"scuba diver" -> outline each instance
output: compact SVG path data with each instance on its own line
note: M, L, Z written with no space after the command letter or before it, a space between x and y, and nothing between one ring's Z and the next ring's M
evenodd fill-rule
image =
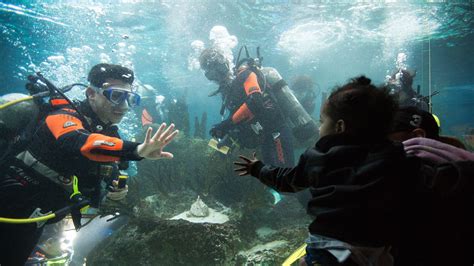
M412 87L414 78L416 74L415 72L411 72L407 70L400 69L393 73L389 78L387 84L391 89L391 93L395 95L398 99L400 107L414 106L420 109L425 111L429 111L428 97L422 96L419 91L415 91Z
M317 94L314 88L314 83L312 79L308 76L304 75L301 75L294 78L291 85L291 88L295 95L298 100L304 108L309 115L313 114L316 106L316 100Z
M133 91L134 73L129 69L118 65L98 64L91 69L88 75L89 84L86 90L86 99L81 102L72 102L56 87L39 73L35 76L29 76L27 87L31 94L31 98L38 104L39 113L16 139L22 140L8 147L0 162L0 202L0 265L23 265L41 236L45 223L56 223L70 213L77 231L81 226L81 211L87 206L98 208L103 199L120 200L127 195L127 187L119 170L127 169L124 162L151 159L173 158L173 154L162 150L178 133L173 124L167 128L163 123L152 137L153 129L148 129L143 144L120 139L117 126L130 108L138 105L141 97ZM8 103L0 106L0 113L11 107ZM49 97L47 102L44 98L37 95ZM103 187L108 186L108 193Z
M167 121L168 113L167 109L164 102L165 98L163 95L158 95L155 89L151 85L145 84L138 89L138 92L141 97L141 112L140 112L142 127L146 128L151 125L156 124Z
M209 96L221 94L223 102L221 112L222 117L228 110L229 116L220 123L213 126L210 131L210 136L220 139L220 143L237 139L238 145L248 148L255 148L260 146L263 159L266 163L283 167L290 167L294 165L293 142L293 135L297 138L307 138L314 135L317 131L315 123L300 104L278 72L273 68L260 66L262 60L257 47L257 58L250 58L247 48L243 46L240 50L234 69L230 68L230 63L219 50L212 48L205 49L201 54L199 59L201 67L204 71L206 78L219 84L219 88ZM241 60L239 59L243 47L246 51L247 57Z

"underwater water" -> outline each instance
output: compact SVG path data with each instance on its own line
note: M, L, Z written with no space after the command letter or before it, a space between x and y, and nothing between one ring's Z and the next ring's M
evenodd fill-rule
M321 102L334 86L344 84L348 79L363 74L380 84L397 69L415 70L414 88L419 85L421 95L432 95L432 111L440 117L442 133L462 139L474 126L474 1L396 1L254 0L233 1L203 0L51 1L0 1L0 93L26 93L24 86L28 75L39 71L59 87L78 82L86 83L87 73L93 65L103 62L124 65L134 70L137 87L150 85L176 108L179 122L175 121L186 136L171 147L176 158L169 162L141 162L131 166L130 199L125 206L113 207L132 217L124 228L89 254L88 265L278 265L303 243L310 220L298 200L286 195L280 200L257 181L238 177L232 171L232 156L226 157L208 147L208 128L221 121L221 97L207 97L218 86L206 79L198 63L199 54L204 48L218 46L227 52L226 56L235 59L241 46L246 44L252 57L259 46L264 66L275 67L289 84L297 75L307 75L314 80L316 91L316 107L310 115L317 121ZM187 211L198 196L211 208L218 225L194 223L171 219ZM123 136L141 141L143 134L138 112L130 112L120 126ZM196 137L195 119L200 120L203 113L207 114L204 133ZM77 87L67 94L73 99L84 99L84 90ZM87 255L82 255L69 263L79 265ZM296 158L306 148L297 146Z

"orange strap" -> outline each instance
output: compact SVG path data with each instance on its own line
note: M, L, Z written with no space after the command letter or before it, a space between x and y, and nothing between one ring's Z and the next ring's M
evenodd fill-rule
M244 88L247 95L249 95L255 93L262 93L262 92L259 86L257 77L255 73L253 72L251 72L244 83Z
M275 141L276 148L277 152L277 156L278 160L281 164L285 164L285 156L284 156L282 144L280 138L277 138Z
M65 99L59 98L58 99L54 99L50 100L51 105L55 106L60 105L66 105L70 103Z
M235 124L239 123L242 121L246 121L251 120L254 116L255 115L251 112L246 103L243 103L239 108L232 116L232 122Z
M246 79L243 85L245 91L247 96L248 96L254 93L262 93L262 92L259 86L257 77L255 73L251 72ZM234 123L238 123L242 121L246 121L251 120L254 116L254 115L248 107L247 103L243 103L239 108L232 116L232 120Z
M82 122L77 118L73 116L65 114L54 114L56 115L51 115L46 118L46 123L49 129L52 133L56 139L67 133L84 128Z
M148 125L153 123L153 119L151 115L150 115L146 109L143 109L141 118L142 124L142 126Z

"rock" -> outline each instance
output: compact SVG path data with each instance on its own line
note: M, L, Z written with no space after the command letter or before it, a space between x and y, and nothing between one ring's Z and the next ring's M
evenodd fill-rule
M161 194L156 194L145 197L139 200L133 208L133 215L137 217L155 220L163 220L176 215L189 209L189 203L197 196L190 191L186 191L178 194L176 193L169 193L165 195Z
M288 247L288 242L283 240L279 240L257 245L248 250L239 252L237 256L237 265L277 265L283 262L280 258L281 254L287 251Z
M205 217L209 215L209 207L201 200L199 196L198 196L197 200L191 206L189 213L191 216L198 217Z
M211 265L236 265L234 259L241 245L239 231L232 224L212 224L204 223L200 224L179 220L173 220L153 221L141 219L132 219L129 224L120 230L92 252L88 257L87 265Z
M278 231L274 230L271 228L264 226L265 227L261 227L256 230L256 235L257 235L259 239L264 239L269 236L276 234L277 232Z

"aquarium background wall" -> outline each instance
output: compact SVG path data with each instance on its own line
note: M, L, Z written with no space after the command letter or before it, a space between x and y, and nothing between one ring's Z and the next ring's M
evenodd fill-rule
M59 1L0 1L0 94L16 92L27 93L24 87L27 75L38 71L61 87L76 82L87 83L86 76L92 65L103 62L126 65L135 71L137 86L151 85L158 94L175 103L183 115L175 118L190 126L182 131L188 135L169 148L175 152L175 161L154 163L146 162L133 166L130 199L120 211L132 218L127 228L117 234L89 259L91 265L177 265L181 264L210 265L279 264L303 242L310 219L297 199L284 195L281 203L259 181L237 177L232 171L232 157L224 157L207 146L209 128L220 121L221 97L207 97L218 86L205 78L197 60L203 48L221 44L235 59L241 46L246 44L252 57L259 46L264 66L275 67L289 84L297 75L307 75L313 79L317 93L317 105L311 116L318 121L321 103L332 88L362 73L378 84L384 83L387 76L400 68L416 71L414 89L419 85L421 95L432 95L432 110L441 120L442 134L463 138L474 126L474 1L409 0L405 1L247 0L238 1L196 0ZM188 209L198 196L212 208L228 215L231 222L216 227L172 222L168 219ZM132 111L121 125L121 132L128 138L140 140L143 136L138 114ZM182 231L199 240L193 242L195 252L186 253L190 259L173 254L190 238L182 236ZM84 90L77 88L67 94L76 99L84 99ZM196 134L195 117L204 124L204 133ZM298 147L296 157L307 147L315 143L316 139ZM211 32L214 26L220 26L221 31ZM143 238L145 242L138 241L137 235ZM205 112L208 118L200 120Z

